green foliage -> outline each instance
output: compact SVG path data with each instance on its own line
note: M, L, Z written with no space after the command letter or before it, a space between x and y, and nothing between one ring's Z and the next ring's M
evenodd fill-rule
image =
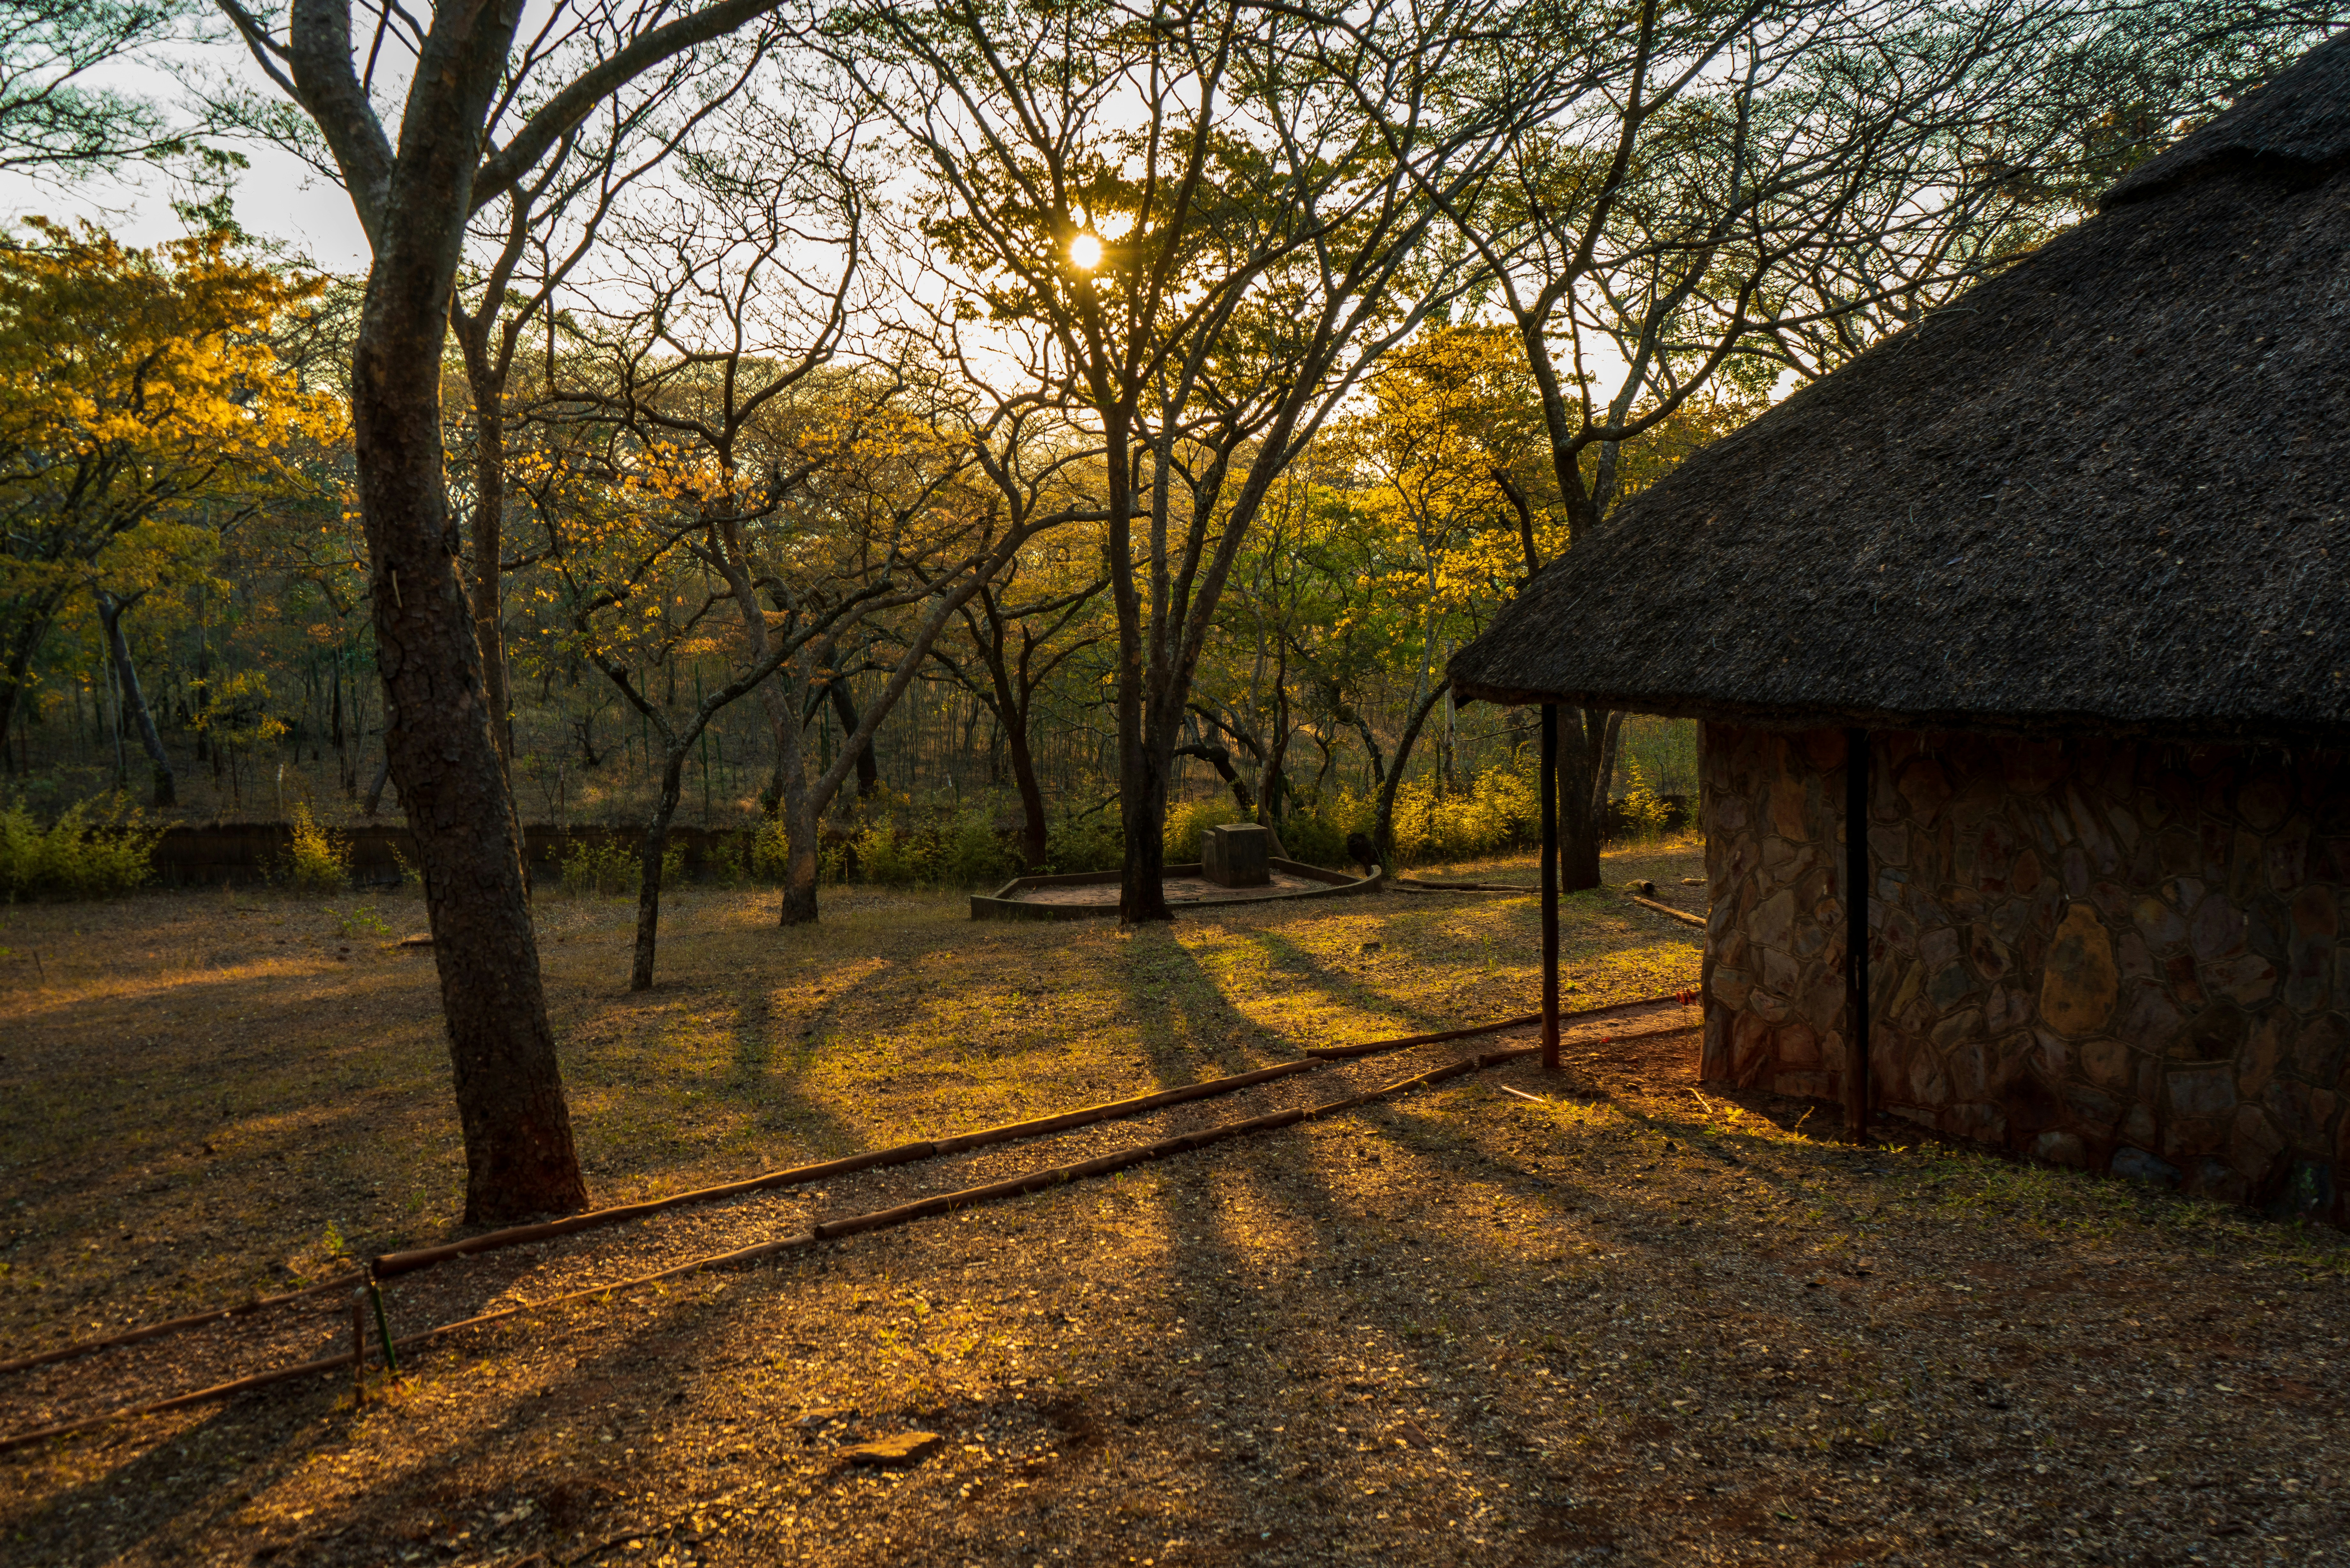
M1069 815L1047 826L1045 868L1055 874L1075 874L1117 869L1123 862L1122 820L1115 812L1106 812L1086 818Z
M982 811L968 810L907 820L886 816L867 826L853 840L858 874L863 881L889 887L931 886L973 887L996 885L1019 873L1018 853Z
M576 896L602 897L632 896L641 888L641 852L637 841L615 836L598 838L571 838L560 860L560 882L564 890ZM672 886L682 874L685 853L681 845L670 845L664 851L661 865L662 886Z
M122 805L119 796L114 808L95 821L84 802L68 806L46 829L21 801L0 810L0 889L12 898L43 895L74 898L103 898L129 891L147 880L161 829L146 827L138 810Z
M1280 838L1291 859L1311 865L1336 867L1351 864L1346 855L1345 841L1347 833L1356 829L1344 824L1336 814L1343 806L1344 801L1333 804L1326 813L1323 808L1294 813L1280 825Z
M1405 781L1398 789L1393 817L1395 852L1399 864L1412 864L1471 857L1524 846L1538 841L1540 827L1536 785L1530 774L1496 766L1482 773L1467 794L1443 794L1432 774Z
M785 864L783 833L778 820L771 816L756 827L744 827L720 839L711 854L711 867L720 884L735 888L781 878Z
M1163 837L1165 860L1170 864L1199 863L1202 854L1201 836L1205 829L1243 820L1236 803L1227 793L1220 794L1180 805L1170 805L1166 815Z
M1672 815L1672 805L1657 794L1645 769L1635 760L1629 765L1630 786L1623 799L1621 808L1626 824L1632 836L1642 844L1653 842L1663 835Z
M365 938L380 940L390 937L393 929L380 915L374 906L359 905L347 911L330 909L327 912L335 919L338 937L347 940Z
M351 848L348 835L321 827L316 821L306 803L296 803L291 814L291 845L284 874L286 884L299 890L317 892L338 891L349 885Z

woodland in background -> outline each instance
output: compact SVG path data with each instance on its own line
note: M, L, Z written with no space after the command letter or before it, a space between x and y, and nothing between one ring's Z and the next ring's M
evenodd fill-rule
M398 817L383 763L382 704L337 394L355 286L241 259L224 233L148 254L90 233L48 228L0 261L16 321L47 321L26 374L54 389L59 362L85 369L89 431L136 423L111 460L146 480L130 494L52 476L57 495L100 492L113 509L58 507L40 561L18 561L6 631L24 674L8 690L8 798L45 820L78 803L103 813L131 801L149 823ZM1517 518L1494 468L1535 494L1544 490L1530 387L1496 329L1441 327L1374 372L1361 407L1326 428L1240 563L1192 698L1167 835L1170 860L1194 860L1202 826L1262 815L1297 858L1344 866L1347 835L1368 832L1403 727L1455 647L1513 591ZM1117 743L1108 695L1113 642L1096 528L1030 548L962 609L866 749L826 831L827 877L974 883L1028 868L1097 871L1118 864ZM627 680L658 709L690 708L729 677L707 561L666 542L666 503L651 523L581 458L577 398L533 410L504 528L519 556L503 575L514 788L525 819L558 825L641 826L660 794L661 737L596 661L619 641L594 619L614 556L643 611L624 622ZM1434 711L1396 793L1394 852L1411 864L1528 845L1536 837L1528 715L1445 705ZM773 816L776 747L764 714L741 703L716 712L688 751L681 822L755 831ZM902 639L903 607L859 629L804 721L816 767L832 764ZM1693 792L1693 726L1631 718L1610 794L1649 798ZM95 368L124 364L124 319L143 305L157 344L198 359L216 381L126 421L140 388ZM1635 449L1630 489L1742 413L1711 402ZM794 399L783 415L796 437L858 393L842 380ZM450 368L452 470L463 476L475 431L461 366ZM227 408L266 414L244 448L213 444ZM1030 774L1045 836L1034 842L1018 772ZM567 365L591 389L599 367L579 348ZM779 875L779 846L754 864Z

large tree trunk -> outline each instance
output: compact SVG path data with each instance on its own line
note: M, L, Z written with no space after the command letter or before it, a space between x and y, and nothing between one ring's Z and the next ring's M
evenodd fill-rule
M503 639L501 551L504 487L503 389L495 377L485 372L471 377L476 420L474 466L475 508L473 522L474 576L473 611L474 635L481 649L484 688L493 736L503 763L512 766L512 707L508 670Z
M99 595L101 618L119 679L124 702L137 726L142 746L150 761L152 774L151 805L159 809L176 805L175 778L141 686L121 626L121 618L130 605L109 594Z
M440 381L452 286L476 146L459 126L401 169L380 231L352 362L352 416L361 514L369 548L373 617L386 694L386 755L417 849L432 934L468 1168L466 1221L479 1224L584 1208L588 1203L544 1000L515 814L496 744L479 641L452 552L442 462Z
M640 882L630 991L645 991L653 987L663 863L668 832L681 794L682 772L691 745L666 750L660 790L640 846Z

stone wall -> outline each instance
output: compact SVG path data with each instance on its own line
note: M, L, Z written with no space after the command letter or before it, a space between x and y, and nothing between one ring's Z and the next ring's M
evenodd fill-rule
M2350 1168L2350 756L2094 740L2039 742L1939 732L1882 732L1873 737L1870 813L1872 1091L1879 1110L2042 1159L2151 1179L2211 1197L2350 1222L2340 1175ZM1707 724L1702 736L1701 795L1712 906L1706 961L1705 1077L1794 1095L1840 1099L1846 1036L1843 987L1844 740L1840 731L1778 732Z

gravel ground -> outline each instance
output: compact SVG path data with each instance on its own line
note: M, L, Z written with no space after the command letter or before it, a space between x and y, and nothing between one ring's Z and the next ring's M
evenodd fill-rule
M1887 1133L1868 1150L1827 1141L1823 1110L1696 1089L1694 1033L1576 1044L1559 1079L1525 1060L1321 1121L647 1293L593 1299L442 1342L356 1407L347 1378L327 1377L0 1456L0 1539L22 1563L2290 1563L2345 1561L2344 1363L2350 1351L2343 1238ZM402 1320L545 1291L837 1214L1333 1093L1491 1046L1483 1040L1364 1060L1142 1119L712 1210L403 1281ZM853 1446L912 1432L938 1439L903 1464L861 1464ZM62 1371L36 1402L79 1401Z

